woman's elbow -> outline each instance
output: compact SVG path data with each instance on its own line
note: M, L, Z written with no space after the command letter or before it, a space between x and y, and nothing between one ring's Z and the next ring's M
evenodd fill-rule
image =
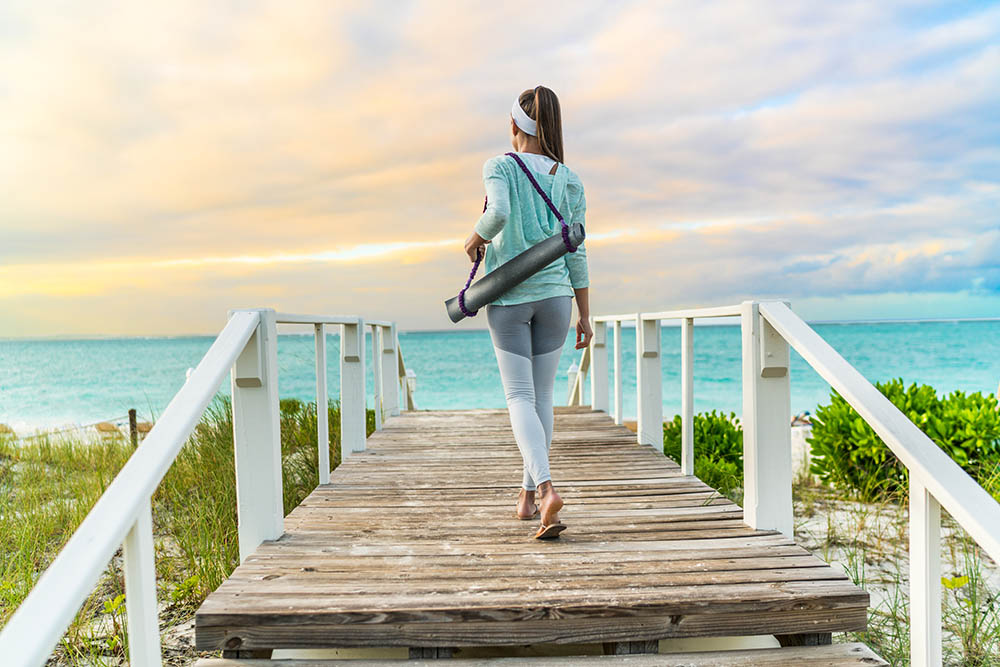
M510 217L511 211L510 207L498 203L495 207L488 208L487 211L492 213L496 223L502 226L506 224Z

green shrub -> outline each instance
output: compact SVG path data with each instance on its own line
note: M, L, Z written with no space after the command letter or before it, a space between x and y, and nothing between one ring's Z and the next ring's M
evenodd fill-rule
M982 484L995 476L1000 456L1000 415L997 411L997 399L992 395L983 396L980 392L966 394L956 390L942 399L931 386L912 384L907 388L900 378L874 385L884 395L953 459ZM811 470L824 482L843 489L856 491L862 498L871 499L883 493L900 494L907 489L907 471L880 437L836 391L831 391L831 404L818 406L809 442L811 450Z
M964 468L975 473L976 478L981 481L994 470L1000 458L1000 414L996 397L992 395L984 396L979 392L966 395L962 392L955 391L945 397L942 402L941 416L930 421L928 434Z
M739 420L734 413L726 414L714 411L695 415L693 424L695 457L694 472L697 477L710 486L729 496L734 496L742 486L743 476L743 436ZM681 458L681 416L677 415L673 419L664 423L664 454L679 463Z

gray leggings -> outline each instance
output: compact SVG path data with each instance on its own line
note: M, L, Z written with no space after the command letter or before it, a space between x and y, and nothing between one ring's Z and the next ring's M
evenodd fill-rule
M551 480L548 455L553 429L553 386L561 352L567 336L572 308L572 296L558 296L537 301L507 306L490 305L486 307L487 320L499 367L514 436L524 461L523 489L536 490L538 484Z

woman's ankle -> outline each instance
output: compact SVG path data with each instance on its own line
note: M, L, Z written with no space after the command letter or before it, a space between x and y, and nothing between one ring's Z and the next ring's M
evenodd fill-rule
M541 519L543 524L558 523L558 512L562 509L563 505L561 498L555 490L550 480L543 483L538 484L538 491L540 499L539 504L541 512Z

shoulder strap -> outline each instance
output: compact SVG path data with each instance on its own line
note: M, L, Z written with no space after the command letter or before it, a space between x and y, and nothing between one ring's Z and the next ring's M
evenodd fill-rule
M505 154L513 158L524 172L535 189L541 196L547 205L561 223L563 227L568 227L562 215L546 193L542 189L533 175L519 156L512 152L509 152Z
M562 225L561 232L563 243L568 253L576 252L577 248L569 240L569 228L562 215L539 185L537 181L517 154L508 151L507 155L513 158L524 172L536 190L556 216ZM465 286L458 294L458 304L461 311L466 317L474 317L479 311L470 311L466 308L464 297L474 278L484 256L484 247L479 247L477 251L477 255ZM484 200L484 206L483 213L487 207L487 200Z

